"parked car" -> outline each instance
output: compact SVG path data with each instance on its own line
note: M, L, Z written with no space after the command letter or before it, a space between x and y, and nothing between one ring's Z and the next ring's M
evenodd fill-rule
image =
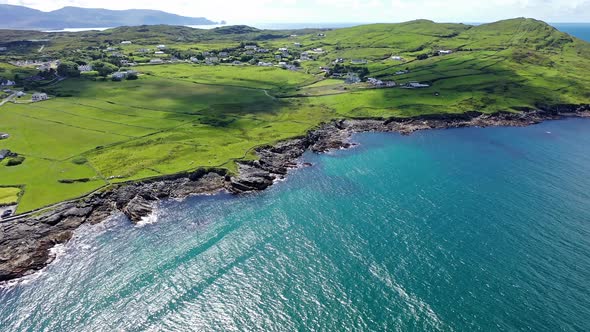
M11 216L13 212L12 210L6 210L2 213L1 218L3 219Z

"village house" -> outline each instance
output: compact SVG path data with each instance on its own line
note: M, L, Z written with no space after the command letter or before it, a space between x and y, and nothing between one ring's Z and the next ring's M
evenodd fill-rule
M121 44L132 44L132 42L130 41L122 41Z
M129 65L129 61L127 60L120 60L120 62L121 66L125 66Z
M115 47L109 47L105 50L108 52L116 51L118 49Z
M20 98L21 97L25 96L26 94L26 93L22 91L18 91L16 94L16 96Z
M402 61L404 59L400 56L391 56L391 59L394 60L398 61Z
M218 57L209 57L205 59L206 64L210 65L212 64L219 63L219 61L220 61Z
M275 55L275 60L280 60L278 61L282 60L282 56L280 55Z
M0 161L4 160L6 158L10 155L11 151L7 149L4 149L0 150Z
M361 80L357 73L349 73L346 75L345 82L347 84L353 84L361 82Z
M294 42L294 46L297 47L301 47L302 46L301 43L296 42L295 44Z
M323 33L318 33L317 36L320 37L325 37L325 34Z
M249 50L256 50L257 48L257 46L255 45L246 45L245 44L244 49Z
M231 63L234 65L241 65L242 63L240 61L236 60Z
M351 64L367 64L367 60L363 59L352 59L351 62Z
M256 52L261 53L268 53L269 51L270 50L263 48L259 48L261 49L257 49Z
M308 54L304 52L304 53L301 54L300 59L302 61L309 61L313 60Z
M248 50L243 54L250 55L254 55L254 51L252 50Z
M218 56L221 57L228 57L229 55L229 53L224 51L223 52L219 52Z
M195 57L191 57L190 60L190 61L195 63L199 63L200 61L199 59Z
M0 133L0 139L6 139L10 137L10 135L6 133Z
M166 45L160 44L162 45L157 45L156 48L161 49L159 50L166 49Z
M316 48L312 50L314 51L312 52L320 53L324 53L324 50L321 48Z
M259 66L268 67L273 66L273 64L269 62L265 62L259 61L257 65Z
M444 55L451 54L452 52L452 50L439 50L438 53L440 55Z
M334 60L333 63L333 64L337 64L344 63L344 59L342 58L338 58Z
M166 53L162 51L157 51L153 53L156 55L163 55Z
M405 88L425 88L430 86L428 84L424 84L416 82L408 82L405 86Z
M139 53L147 53L151 52L151 50L146 48L141 48L137 50Z
M79 71L82 72L88 72L93 70L93 69L92 65L86 64L88 65L82 65L78 66Z
M48 99L48 97L46 93L34 93L31 100L34 102L36 102L43 101Z
M163 62L163 60L161 59L151 59L150 62L152 64L162 64Z
M125 72L116 72L111 75L112 80L115 81L121 81L127 77L127 72L123 71Z

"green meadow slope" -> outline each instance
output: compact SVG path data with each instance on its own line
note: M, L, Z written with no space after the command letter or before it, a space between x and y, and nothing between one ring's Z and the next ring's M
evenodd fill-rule
M566 104L590 104L590 44L560 32L545 23L531 19L513 19L484 25L442 24L421 20L397 24L376 24L336 30L267 31L246 27L230 27L208 30L161 26L120 28L99 32L46 34L38 32L0 31L8 51L0 54L0 77L32 69L10 66L6 62L40 57L90 61L104 58L104 47L115 45L132 60L140 64L133 68L140 73L139 80L118 82L71 77L59 83L40 83L30 89L48 92L52 99L38 103L10 102L0 107L0 132L10 133L11 138L0 141L0 149L9 149L26 158L20 165L8 166L9 158L0 163L0 186L25 188L19 197L18 212L24 212L83 195L114 183L137 180L206 167L224 168L235 172L235 160L254 158L253 148L300 135L330 119L358 117L405 117L444 113L516 111ZM150 58L136 55L138 49L163 44L180 58L206 51L230 51L253 43L271 50L270 54L254 54L254 60L271 61L279 47L292 49L289 64L302 52L320 48L310 60L301 62L298 72L272 67L193 64L187 61L157 65L141 64ZM376 89L364 82L350 85L339 79L326 78L320 67L335 68L334 60L342 57L344 70L365 72L365 76L398 83L398 87ZM399 85L414 81L431 85L423 89L402 89ZM350 59L364 59L367 64L351 65ZM449 55L437 55L438 50L453 50ZM119 45L122 40L134 40L132 45ZM14 190L4 189L9 197L16 197ZM391 59L393 55L403 57L402 61Z

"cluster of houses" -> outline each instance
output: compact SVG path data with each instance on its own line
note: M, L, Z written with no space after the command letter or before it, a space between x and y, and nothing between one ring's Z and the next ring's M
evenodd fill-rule
M7 79L1 78L0 79L0 86L4 87L13 86L17 83L15 82Z

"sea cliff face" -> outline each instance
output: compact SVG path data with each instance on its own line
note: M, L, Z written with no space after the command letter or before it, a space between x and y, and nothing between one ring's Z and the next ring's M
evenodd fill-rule
M563 105L543 110L488 114L473 112L454 115L430 115L411 118L367 119L351 119L335 121L321 125L304 136L257 149L258 160L238 162L238 174L232 177L225 170L209 169L200 169L194 172L177 174L133 183L121 184L78 200L58 204L49 209L13 218L0 223L0 281L15 279L40 270L55 258L50 250L55 245L68 241L76 228L85 223L99 223L119 211L127 215L132 222L137 222L151 213L161 199L185 197L198 194L210 194L225 190L234 194L263 190L272 185L274 181L285 177L290 169L298 166L298 158L307 150L320 153L333 149L347 148L351 146L350 138L353 133L372 131L393 132L408 134L418 130L452 128L471 126L524 126L538 123L542 121L570 116L590 116L590 105Z

